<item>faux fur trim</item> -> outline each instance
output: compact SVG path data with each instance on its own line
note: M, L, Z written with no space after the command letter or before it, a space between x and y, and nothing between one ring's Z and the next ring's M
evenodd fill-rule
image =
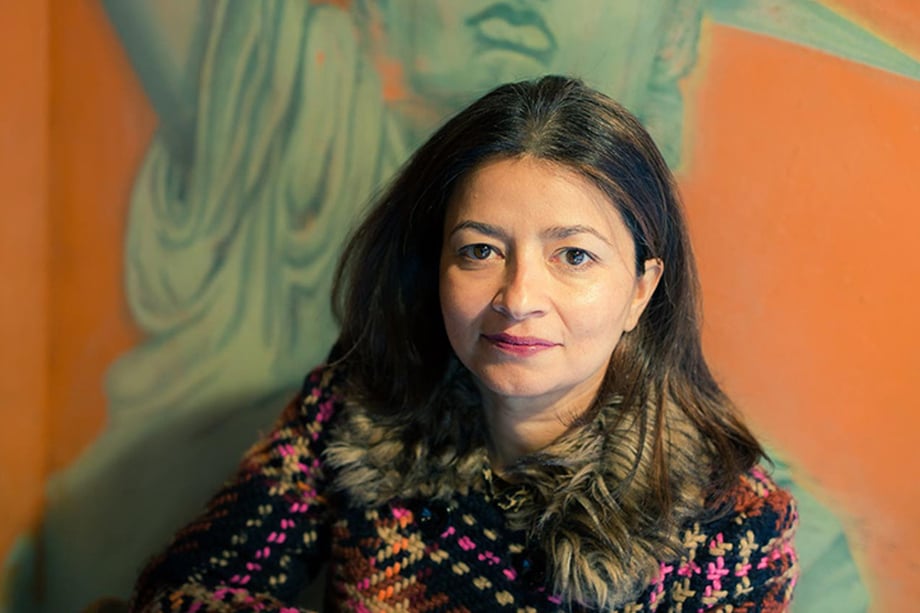
M404 444L404 428L380 421L358 404L346 403L343 420L336 427L324 455L325 462L335 471L335 489L348 492L354 502L372 507L384 504L396 498L413 498L447 500L458 494L466 495L470 488L483 484L483 468L489 463L485 444L475 446L466 454L459 454L453 445L440 446L441 451L432 451L426 440L410 448ZM473 433L466 433L481 441L486 440ZM480 423L481 418L470 421Z
M515 503L505 511L513 528L527 531L529 538L545 552L555 592L570 603L609 610L634 599L656 578L661 562L678 558L682 550L679 528L702 512L707 462L700 436L676 408L666 409L665 421L672 503L670 516L663 516L660 502L652 495L651 436L647 436L637 465L641 425L635 416L624 416L615 405L602 410L594 421L567 433L543 451L524 457L501 476L513 485ZM411 449L404 446L401 430L380 422L358 405L348 405L325 456L336 475L336 486L347 492L356 504L378 506L396 498L446 499L486 485L484 474L489 466L484 426L458 435L473 436L476 443L465 454L447 446L437 453L428 453L424 440ZM456 422L485 424L484 416Z

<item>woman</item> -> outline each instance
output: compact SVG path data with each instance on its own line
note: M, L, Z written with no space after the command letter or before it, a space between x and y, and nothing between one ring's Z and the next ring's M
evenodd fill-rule
M447 122L413 156L353 236L339 266L334 296L342 331L328 364L313 371L272 432L249 452L237 476L141 575L132 603L134 611L285 610L328 559L327 605L335 610L479 611L606 610L784 610L790 599L797 569L792 537L796 523L795 503L756 465L763 452L710 375L700 350L695 269L674 181L649 135L621 106L574 79L549 77L498 87Z

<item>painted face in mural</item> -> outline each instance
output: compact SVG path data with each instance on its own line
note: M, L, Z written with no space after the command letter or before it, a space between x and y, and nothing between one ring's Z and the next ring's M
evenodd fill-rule
M630 0L614 2L603 0L469 0L462 2L450 0L389 0L382 8L388 42L388 52L401 62L409 86L423 99L450 104L500 83L547 73L562 73L578 75L629 105L631 92L641 85L643 91L663 34L661 26L670 0Z
M606 195L587 179L572 170L543 161L528 159L497 160L480 167L459 187L447 210L441 259L440 290L442 311L448 338L459 360L475 375L489 407L513 403L518 406L553 407L556 411L581 412L590 404L603 379L613 351L623 332L633 329L655 288L662 268L654 260L646 263L646 273L637 277L632 236Z

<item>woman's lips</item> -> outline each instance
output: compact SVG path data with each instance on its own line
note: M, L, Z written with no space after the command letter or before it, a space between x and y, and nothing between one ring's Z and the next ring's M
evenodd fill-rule
M527 355L543 351L557 346L557 343L544 339L533 337L516 336L505 333L483 335L484 339L498 349L504 352L516 355Z

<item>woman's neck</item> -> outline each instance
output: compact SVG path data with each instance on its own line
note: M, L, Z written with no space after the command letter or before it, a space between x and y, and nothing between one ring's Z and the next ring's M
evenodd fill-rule
M547 399L540 400L499 398L487 393L483 393L483 403L489 431L491 461L494 469L500 471L524 455L538 451L548 446L568 430L589 407L594 399L596 391L573 398Z

